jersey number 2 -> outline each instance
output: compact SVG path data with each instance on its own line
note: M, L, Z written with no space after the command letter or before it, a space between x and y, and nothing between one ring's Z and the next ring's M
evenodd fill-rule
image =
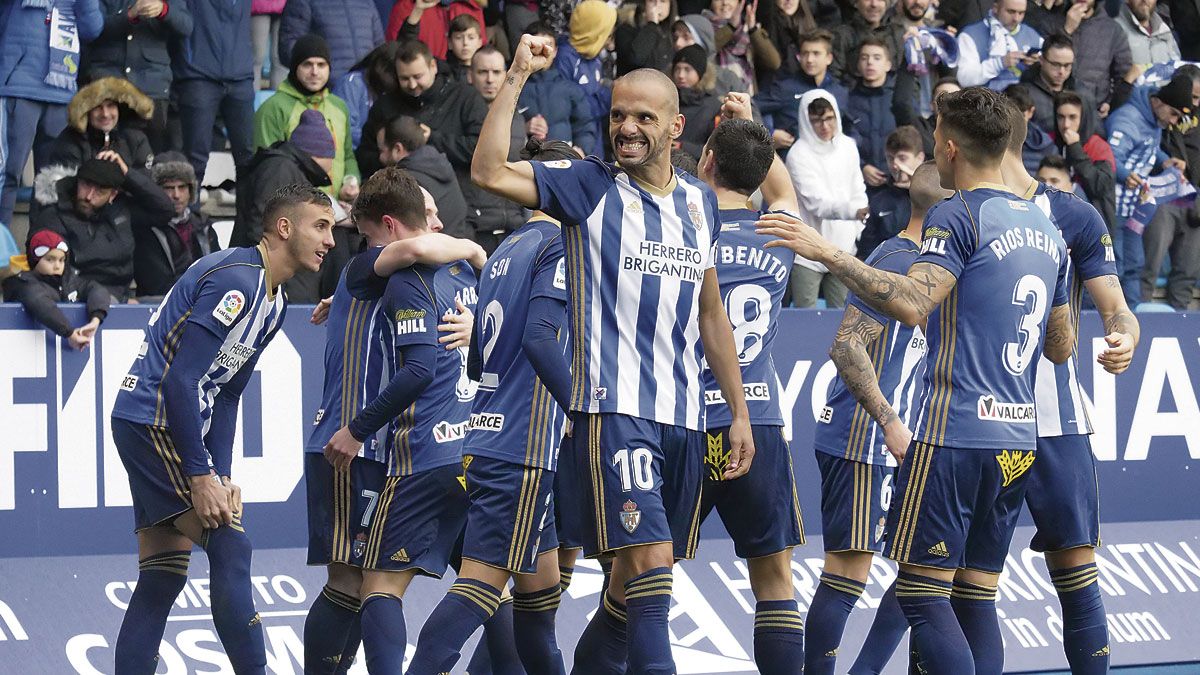
M1013 375L1021 375L1034 360L1041 339L1041 321L1045 314L1047 298L1047 289L1045 283L1040 277L1033 275L1025 275L1019 279L1013 290L1012 304L1025 309L1018 326L1018 341L1005 343L1003 354L1003 362L1006 369Z

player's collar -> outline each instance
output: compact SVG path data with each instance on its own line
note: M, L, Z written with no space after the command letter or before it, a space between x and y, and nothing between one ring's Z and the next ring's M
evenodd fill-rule
M666 197L673 193L679 182L673 172L667 185L661 188L653 185L634 176L626 171L626 175L635 183L644 190L654 196L661 197Z
M733 200L723 201L718 201L718 210L722 211L733 210L754 210L753 204L749 198L746 198L739 203Z
M257 247L263 262L263 267L265 275L268 302L273 302L275 293L272 281L272 277L270 265L270 261L265 241L260 241Z
M979 182L972 188L973 190L980 189L990 189L1009 193L1013 195L1013 191L1005 185L988 182Z
M1035 197L1039 187L1039 181L1032 179L1030 184L1022 194L1020 195L1023 200L1031 200Z

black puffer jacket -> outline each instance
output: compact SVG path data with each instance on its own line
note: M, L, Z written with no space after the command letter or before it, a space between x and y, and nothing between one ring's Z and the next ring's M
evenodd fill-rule
M267 203L279 188L292 184L310 185L318 188L330 185L330 177L311 157L298 149L288 141L280 141L267 148L260 149L252 158L242 174L247 177L238 188L236 198L236 220L230 240L230 247L254 247L261 241L263 230L263 220Z
M103 77L79 89L67 106L68 124L52 147L49 163L67 166L78 166L106 148L114 150L120 155L130 169L146 170L152 161L152 149L145 134L131 126L138 117L146 121L152 117L156 104L129 81L115 77ZM105 101L114 101L119 105L120 116L116 128L107 134L89 126L89 112Z
M720 114L721 102L714 94L695 88L679 89L679 109L685 120L684 130L678 139L679 147L699 160L701 151L715 127L715 118Z
M467 205L467 222L472 231L480 233L510 232L522 226L528 217L528 211L518 204L480 188L470 181L469 176L460 176L459 184ZM519 115L515 115L510 132L510 149L507 161L519 161L520 152L526 141L523 118Z
M61 277L51 277L31 271L25 271L5 280L3 284L4 301L21 303L26 312L52 332L64 338L70 335L76 328L56 305L61 302L86 303L88 317L104 320L110 307L110 295L106 287L97 282L79 275L68 265Z
M173 78L169 48L173 40L189 37L193 29L193 20L186 2L171 3L164 18L130 20L127 11L135 5L135 0L99 0L104 17L104 28L100 36L84 46L82 72L86 81L108 76L127 78L145 94L157 100L167 100Z
M410 172L420 185L430 193L438 207L439 217L447 234L458 237L470 237L472 232L466 223L467 207L454 170L443 153L429 145L424 145L412 152L398 163L398 167Z
M138 296L160 296L165 294L189 266L197 259L220 249L217 235L208 217L189 210L182 221L175 223L173 219L154 224L151 228L135 230L135 276Z

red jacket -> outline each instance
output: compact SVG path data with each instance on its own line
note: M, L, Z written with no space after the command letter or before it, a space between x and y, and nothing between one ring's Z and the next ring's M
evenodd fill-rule
M469 14L476 19L481 27L481 39L483 44L487 44L486 26L482 9L473 2L457 0L448 6L438 5L424 11L419 24L419 39L427 45L436 59L445 60L448 49L448 32L451 21L460 14ZM386 29L387 40L396 40L403 24L412 12L415 0L398 0L390 13Z
M1093 134L1083 145L1084 152L1091 158L1093 162L1104 160L1115 170L1115 158L1111 147L1107 141L1097 134Z

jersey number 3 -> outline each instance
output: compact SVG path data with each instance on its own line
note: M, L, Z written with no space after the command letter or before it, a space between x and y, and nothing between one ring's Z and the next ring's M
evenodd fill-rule
M1021 307L1025 310L1019 319L1017 341L1005 343L1003 353L1003 362L1006 369L1013 375L1020 375L1026 370L1036 357L1041 338L1041 323L1045 315L1047 299L1047 288L1044 281L1036 275L1025 275L1019 279L1013 290L1012 304Z

